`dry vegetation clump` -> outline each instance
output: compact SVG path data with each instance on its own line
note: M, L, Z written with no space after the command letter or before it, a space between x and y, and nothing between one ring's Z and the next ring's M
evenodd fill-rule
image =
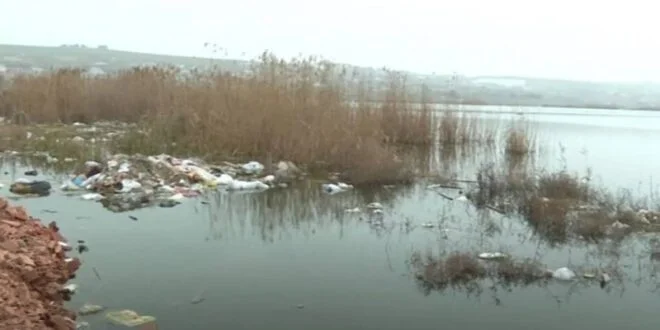
M505 152L508 157L518 158L523 157L535 151L536 147L535 142L535 136L533 135L533 131L530 127L529 124L522 120L518 122L512 123L511 127L506 131L505 142Z
M470 193L470 198L478 208L489 207L494 207L509 213L518 210L518 206L533 193L536 189L534 180L530 173L523 171L507 171L503 173L497 169L494 163L483 164L477 172L477 185L476 190Z
M479 208L491 208L502 212L521 214L536 232L553 244L567 242L570 238L580 237L589 241L597 241L604 238L621 238L632 232L640 231L653 232L660 231L660 213L648 209L649 202L635 201L630 193L621 193L617 198L603 189L598 189L589 184L590 180L581 178L577 175L573 175L564 170L534 174L530 172L506 170L498 171L494 164L482 165L477 175L477 188L470 193L470 199Z
M436 289L443 289L449 286L455 286L464 285L475 280L483 279L487 274L486 269L477 257L472 254L463 252L454 252L443 259L434 259L430 257L425 265L416 264L417 270L417 278L432 286Z
M544 266L534 259L524 259L519 261L511 259L492 260L490 261L480 260L475 254L466 252L454 252L443 258L439 258L428 255L423 259L420 253L416 251L411 258L411 264L416 275L416 279L426 288L441 291L449 287L464 287L470 289L480 280L489 278L501 285L507 286L518 285L531 285L537 283L541 283L549 278L549 274Z
M565 171L535 174L522 171L496 171L494 164L482 166L477 175L477 190L471 194L472 199L477 207L493 207L508 213L515 212L523 216L537 233L554 243L564 243L575 233L586 238L596 238L603 236L608 227L602 227L603 223L611 224L614 220L595 221L594 217L580 211L582 209L593 211L605 211L609 202L604 195L594 189L576 175L572 175Z
M569 221L567 217L571 208L573 201L569 199L550 199L546 197L540 197L532 196L521 207L521 212L525 217L529 224L539 233L543 236L550 238L553 243L564 243L568 238L568 225Z
M611 235L612 233L610 228L613 222L617 220L612 217L612 215L602 210L597 210L595 211L580 212L576 215L574 232L581 237L590 242L597 242Z
M128 153L167 153L179 155L198 155L210 160L239 159L273 160L286 159L300 164L323 165L332 168L355 169L354 180L359 181L381 180L379 173L386 178L409 176L390 148L397 145L431 146L435 140L437 126L426 93L413 93L402 75L392 72L385 93L385 102L379 105L369 102L372 91L363 86L357 102L350 102L359 77L352 76L342 67L312 57L285 61L265 52L246 74L232 74L224 72L185 72L175 68L135 68L104 76L89 76L83 70L65 69L38 75L17 76L8 86L0 105L4 117L11 118L18 112L25 115L31 123L59 123L113 121L139 124L137 128L115 143L116 151Z

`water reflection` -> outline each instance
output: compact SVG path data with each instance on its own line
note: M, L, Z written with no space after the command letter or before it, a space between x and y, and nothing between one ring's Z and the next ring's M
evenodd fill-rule
M218 239L245 233L247 223L256 230L264 241L271 242L278 236L293 230L299 231L307 237L313 235L315 231L336 224L341 227L348 222L367 221L369 215L366 211L366 205L372 202L379 202L387 209L395 209L396 202L411 197L416 189L411 185L376 187L351 191L331 196L322 192L319 181L305 181L285 189L274 189L259 193L247 192L240 193L216 192L205 195L203 204L197 210L205 214L209 220L210 238ZM360 212L349 212L358 207Z

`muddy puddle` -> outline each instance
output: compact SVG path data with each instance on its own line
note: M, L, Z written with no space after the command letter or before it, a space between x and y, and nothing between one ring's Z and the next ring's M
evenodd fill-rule
M641 231L617 238L607 238L595 242L577 238L558 244L533 228L518 214L502 214L460 199L459 188L428 189L435 182L429 178L414 185L358 189L335 195L323 194L317 181L307 181L290 188L251 193L210 194L187 199L175 208L152 207L119 213L108 212L99 203L68 197L58 191L46 197L13 200L46 221L55 220L70 241L83 240L88 249L78 256L84 261L75 281L80 289L68 304L75 311L85 304L101 305L108 309L128 309L156 317L160 329L261 329L267 327L294 329L324 328L418 329L494 327L500 329L561 329L565 328L618 329L623 326L644 329L654 326L658 294L657 264L653 259L658 233ZM649 146L660 140L660 130L649 129L649 120L660 124L660 116L639 118L634 112L599 118L600 129L589 124L593 117L574 112L569 115L538 114L527 117L536 125L542 150L527 161L536 169L559 169L563 167L582 176L591 170L594 183L615 192L625 188L636 196L654 196L655 159L659 157ZM494 162L503 168L507 164L498 151L460 151L452 157L438 153L433 164L458 179L471 181L483 163ZM514 262L533 261L541 272L566 267L574 271L576 279L564 281L546 277L531 281L515 281L496 263L504 261L478 259L479 252L504 252ZM33 167L3 162L2 183L10 182ZM104 313L80 317L94 328L103 328ZM64 176L38 168L41 178L59 182ZM367 205L380 202L382 211L375 218ZM601 272L610 276L604 285L600 279ZM656 207L649 198L645 207ZM475 278L465 282L465 273ZM10 195L5 186L0 193ZM426 269L431 276L420 276ZM428 267L441 262L442 267Z

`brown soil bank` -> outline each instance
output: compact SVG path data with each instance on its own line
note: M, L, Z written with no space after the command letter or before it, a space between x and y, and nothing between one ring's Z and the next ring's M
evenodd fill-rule
M79 268L80 262L77 258L66 260L64 246L58 242L65 242L64 238L59 234L57 225L53 222L45 226L37 219L28 216L23 208L10 206L5 199L0 198L0 329L11 330L54 329L60 330L75 329L75 313L64 309L63 301L69 299L69 293L62 290L63 285L74 276L75 271Z

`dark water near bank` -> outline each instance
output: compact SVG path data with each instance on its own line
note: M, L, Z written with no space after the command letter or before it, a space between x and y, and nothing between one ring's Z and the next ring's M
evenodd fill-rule
M55 194L46 198L22 199L17 202L45 221L56 220L69 241L84 239L91 251L82 255L84 264L74 282L81 286L69 305L74 309L86 302L122 309L126 308L157 317L160 329L469 329L622 329L651 329L657 327L657 266L649 260L647 245L650 235L627 239L619 245L586 245L552 248L537 239L520 219L505 218L495 213L479 213L464 203L446 200L423 186L385 189L374 192L353 192L332 196L321 195L318 183L305 183L300 187L255 194L219 195L187 200L176 208L155 208L117 214L104 210L100 204ZM592 116L593 110L565 109L536 109L525 116L537 131L543 150L536 157L538 166L555 169L563 165L582 173L590 166L597 179L609 189L627 188L645 195L655 188L649 179L655 177L659 154L653 146L660 141L660 113L606 110L607 116ZM615 264L625 272L624 279L603 290L597 285L571 285L554 283L547 286L492 290L484 283L481 293L456 290L427 294L415 284L406 263L414 252L506 250L517 257L537 257L551 268L573 265L598 267ZM385 228L374 229L357 215L344 214L343 210L375 201L385 204ZM92 329L102 329L102 315L81 318L92 323ZM470 162L455 167L464 169L461 178L473 178ZM518 115L490 113L493 122L507 120ZM443 231L419 228L425 222L441 223ZM418 227L408 231L402 223L407 220ZM203 297L203 302L191 305L191 299ZM12 178L4 175L1 182L8 183ZM98 270L100 281L91 268Z

